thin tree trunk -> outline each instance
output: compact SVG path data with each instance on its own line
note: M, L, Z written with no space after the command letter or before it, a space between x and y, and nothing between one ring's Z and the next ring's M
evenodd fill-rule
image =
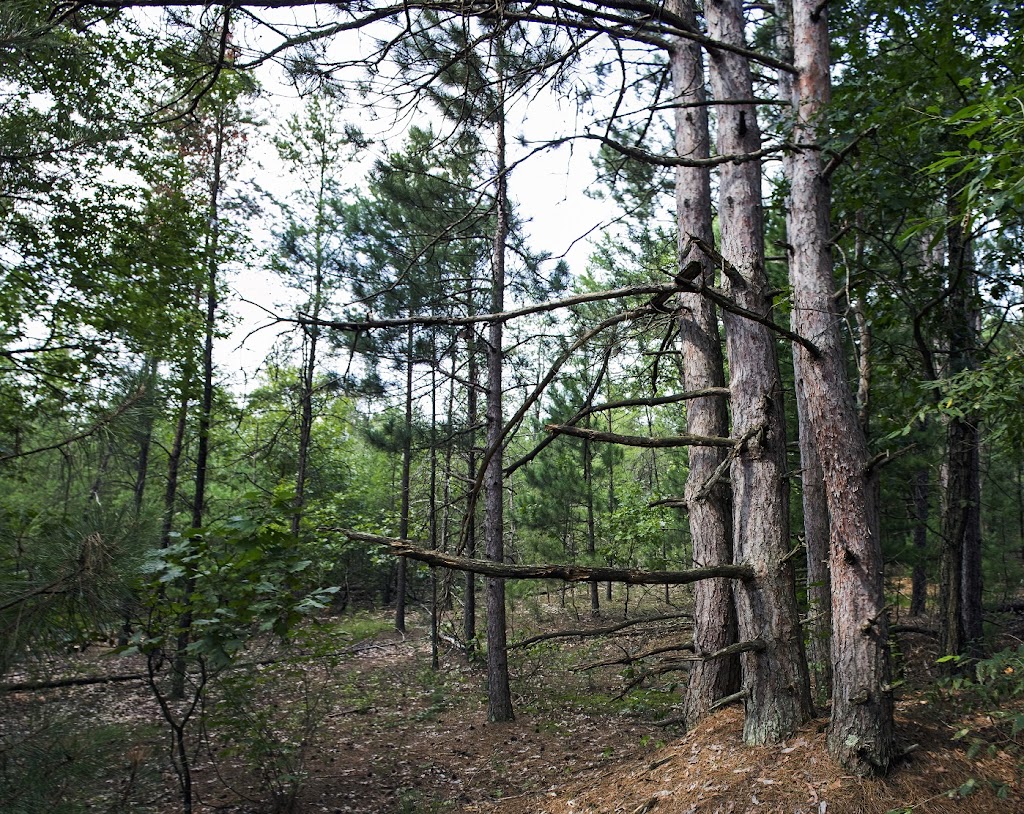
M143 407L142 426L139 436L139 452L135 483L133 487L133 513L136 520L140 517L141 513L149 471L149 463L152 444L154 421L154 411L157 401L155 392L157 387L158 377L158 365L155 358L147 358L144 367L146 394L142 403Z
M752 565L758 576L751 584L736 587L737 620L741 641L763 641L766 649L741 655L745 701L744 740L751 744L775 743L791 735L813 713L789 547L788 485L783 397L774 335L764 325L729 313L724 315L729 369L733 433L737 438L753 434L732 465L734 560ZM772 305L764 262L764 236L760 161L722 165L719 177L719 219L721 226L722 256L736 271L725 275L730 296L748 310L767 316ZM761 148L761 138L754 105L721 104L716 107L719 154L753 153ZM716 99L731 100L754 98L748 59L736 54L713 51L710 55L711 83ZM710 36L735 45L744 45L743 0L723 0L706 4L705 12Z
M213 344L216 331L217 291L221 239L220 201L226 132L226 112L222 107L216 114L208 216L210 228L206 246L207 277L206 282L206 301L202 363L202 382L201 409L197 430L197 450L191 523L194 529L202 528L205 511L214 389L213 380ZM192 609L187 606L180 619L172 676L171 698L183 699L186 667L185 653L191 637ZM193 593L195 581L192 577L185 586L186 597Z
M946 491L944 502L940 630L944 654L967 654L979 658L983 653L980 506L980 436L978 415L950 418L947 426ZM972 368L977 340L975 300L976 277L972 243L964 233L957 202L957 189L949 190L947 242L950 295L948 302L949 347L950 351L948 377Z
M831 645L832 618L831 607L831 578L829 568L829 548L830 532L827 501L821 465L809 423L807 400L802 380L797 380L796 387L801 471L803 523L807 569L807 589L808 621L805 633L807 641L807 658L817 699L823 703L831 696L833 679Z
M477 477L476 446L476 425L478 420L477 389L478 366L476 357L475 328L469 325L466 329L466 342L468 371L467 418L469 429L467 435L467 483L474 483ZM475 647L476 629L476 576L470 572L465 572L464 627L463 633L467 649L471 654ZM466 555L471 558L476 556L477 543L476 536L475 500L470 499L468 503L469 511L475 515L466 519Z
M488 325L487 358L487 401L486 406L488 450L490 454L484 478L485 507L484 530L487 557L496 562L504 561L504 505L502 459L503 323L496 320ZM488 718L496 723L514 720L508 673L505 586L503 578L488 577L485 582L487 616ZM504 309L505 256L509 216L507 194L505 127L503 98L504 88L499 66L498 89L499 101L496 113L496 221L492 262L491 313L499 313Z
M437 470L438 466L437 447L437 358L436 335L431 334L431 408L429 500L429 532L430 544L433 549L438 549L437 486ZM430 573L431 595L431 665L434 670L439 669L438 614L438 583L437 568L432 568Z
M399 538L408 540L410 519L412 438L413 412L414 327L411 325L407 329L406 368L404 422L400 492ZM404 632L406 628L406 619L407 565L404 559L400 559L398 564L396 596L395 626L397 631Z
M870 455L847 380L839 317L835 311L829 224L830 194L820 149L807 149L794 153L787 161L790 190L787 221L793 301L792 328L819 348L816 355L803 345L794 345L795 374L806 396L808 425L813 434L821 463L829 508L833 627L833 703L828 738L829 750L846 769L859 774L886 773L894 757L893 708L883 584L883 561L880 542L876 478L865 470ZM793 61L799 72L791 97L795 114L794 141L805 145L819 142L818 119L830 93L827 11L817 0L792 0Z
M587 552L592 564L596 549L596 529L593 488L593 453L589 439L583 439L583 461L585 490L587 526ZM600 607L599 591L597 582L592 582L589 587L591 615L599 615ZM589 415L586 420L586 425L589 426Z
M925 566L926 558L929 515L929 492L930 480L928 468L920 465L913 473L911 485L914 520L913 538L915 553L915 560L912 572L910 615L919 616L926 612L927 597L927 574Z
M296 474L296 491L294 503L295 512L291 519L291 532L298 536L306 503L306 491L313 422L313 395L320 327L315 321L319 319L322 306L323 292L323 223L324 169L322 165L321 175L320 198L318 204L320 210L317 215L316 253L314 275L314 286L310 311L313 322L304 328L305 362L302 371L300 391L300 426Z
M726 454L725 450L711 447L691 447L688 454L689 472L686 495L694 567L732 562L731 494L727 482L709 483ZM703 160L711 155L702 50L690 40L680 39L675 43L670 56L675 103L675 139L678 156ZM696 293L679 295L680 351L684 390L725 386L721 345L715 306ZM709 245L714 243L710 173L707 168L678 168L676 172L676 216L678 221L680 270L712 286L716 272L709 258L694 248L691 239L696 236ZM694 647L696 655L718 651L737 641L736 614L730 580L705 580L694 585ZM694 663L690 671L684 709L685 725L692 728L717 701L736 692L741 684L739 655ZM687 403L687 434L726 437L729 431L726 401L720 397L704 397ZM692 0L678 0L677 12L696 27Z

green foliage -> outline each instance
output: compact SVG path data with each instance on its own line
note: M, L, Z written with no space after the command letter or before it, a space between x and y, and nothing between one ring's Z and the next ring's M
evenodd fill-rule
M174 646L186 620L191 630L190 655L203 658L213 669L226 667L254 634L270 633L286 640L302 618L327 607L337 588L310 585L308 574L313 563L288 526L292 495L285 489L278 490L268 505L254 504L249 515L238 515L204 529L191 529L171 547L156 551L144 570L149 576L146 599L151 615L150 629L138 632L132 645L147 654Z
M938 688L940 697L954 698L958 706L966 711L980 711L991 724L985 729L971 723L957 730L952 739L967 744L969 757L973 757L984 751L990 754L1003 751L1014 754L1024 770L1024 711L1020 703L1024 695L1024 646L1001 651L988 658L973 663L973 673L959 673L941 681ZM944 656L938 660L940 664L950 664L962 668L970 666L970 660L957 656Z

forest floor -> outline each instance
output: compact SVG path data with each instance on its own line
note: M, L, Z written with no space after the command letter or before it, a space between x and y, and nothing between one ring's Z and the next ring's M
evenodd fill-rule
M1008 722L1023 709L1006 707L998 714L977 691L938 688L934 649L914 633L901 637L901 666L906 682L897 695L898 739L910 752L887 780L864 780L843 774L825 754L825 713L781 746L750 748L741 745L742 716L738 707L725 708L691 732L661 723L677 714L679 672L653 674L626 693L652 663L595 665L685 641L685 618L633 625L609 636L556 638L510 652L516 721L505 724L487 723L484 667L442 643L439 670L432 669L428 631L419 625L395 634L386 615L363 614L329 620L327 648L299 665L262 657L236 678L211 684L206 706L189 721L188 736L197 814L270 812L273 788L283 801L296 790L296 812L337 814L447 814L452 811L511 814L779 812L783 814L886 814L890 812L1023 812L1021 760ZM7 774L17 764L25 787L44 786L35 799L15 781L0 782L0 810L32 811L32 801L62 797L69 811L172 813L182 809L168 753L168 728L146 681L129 680L54 688L26 688L0 694L0 756ZM557 593L523 602L512 617L518 640L537 633L608 626L623 620L621 605L592 618L582 593L563 608ZM92 649L49 663L46 676L129 675L143 671L141 658ZM34 756L13 748L29 732L60 748ZM642 613L665 616L681 610L647 601Z

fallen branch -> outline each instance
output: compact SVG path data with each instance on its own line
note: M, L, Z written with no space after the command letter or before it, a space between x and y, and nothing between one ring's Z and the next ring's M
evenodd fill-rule
M464 557L453 556L415 546L404 540L337 528L321 527L321 531L342 533L351 540L386 546L395 554L433 565L493 577L513 579L555 579L567 582L613 582L634 585L672 585L687 584L710 578L731 578L746 581L754 578L754 568L744 564L730 564L678 571L647 571L596 566L595 567L555 564L515 565Z
M36 690L51 689L74 686L82 686L143 680L147 678L147 674L126 674L120 675L70 678L41 681L20 682L0 685L0 692L32 691Z
M889 633L913 633L926 636L937 639L939 635L938 631L928 627L904 624L889 625Z
M742 690L722 698L717 701L710 706L708 711L712 712L729 705L735 702L740 701L746 698L748 693L744 690Z
M690 613L677 613L637 618L624 621L613 625L597 628L567 630L537 635L509 645L507 649L523 648L544 641L560 638L567 638L574 637L579 638L604 635L610 634L643 623L692 618Z
M683 644L681 645L672 645L659 647L636 655L627 655L622 657L595 662L585 665L573 668L571 672L583 672L602 667L620 665L628 666L637 662L653 656L671 652L676 652L686 650L693 650L693 644Z

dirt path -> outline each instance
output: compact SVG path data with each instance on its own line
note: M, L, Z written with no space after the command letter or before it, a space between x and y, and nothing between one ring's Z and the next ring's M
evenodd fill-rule
M996 743L973 760L951 737L957 726L954 698L941 703L923 694L907 694L899 703L901 739L917 746L889 781L865 781L843 775L824 753L825 718L813 721L796 737L778 747L751 750L740 743L741 710L727 708L692 733L657 725L678 703L677 672L655 677L622 698L616 697L635 675L635 665L586 666L678 642L681 633L673 624L629 630L607 639L558 639L513 652L512 665L517 721L497 726L486 721L484 668L456 652L442 653L441 669L432 671L425 630L413 629L405 636L383 631L382 616L372 634L328 641L334 652L299 665L265 659L216 683L202 717L189 728L197 813L256 814L273 810L271 789L298 789L295 811L321 814L427 814L455 812L502 814L649 814L764 812L820 814L886 814L890 812L1021 812L1019 757ZM167 727L145 682L127 681L0 694L0 726L5 760L76 812L168 814L182 810L169 757ZM50 676L141 673L140 658L91 652L56 661L46 668ZM552 610L541 630L600 623ZM0 788L0 808L54 814L53 806L13 808L8 802L19 791ZM9 747L48 741L53 748L35 760ZM954 792L971 783L974 793L962 800ZM924 666L935 663L932 653L914 654ZM976 716L976 727L988 726L983 716Z

